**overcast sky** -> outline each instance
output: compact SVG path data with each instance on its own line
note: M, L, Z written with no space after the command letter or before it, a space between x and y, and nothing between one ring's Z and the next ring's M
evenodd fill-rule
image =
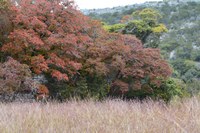
M162 1L160 0L75 0L75 1L80 9L88 9L101 8L112 7L119 6L130 5L128 4L142 3L146 1Z

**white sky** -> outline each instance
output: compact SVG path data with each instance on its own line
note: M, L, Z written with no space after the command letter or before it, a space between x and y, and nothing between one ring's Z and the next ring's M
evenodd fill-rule
M146 1L163 1L161 0L75 0L75 1L80 9L88 9L103 8L110 7L121 6L133 4L138 3L142 3Z

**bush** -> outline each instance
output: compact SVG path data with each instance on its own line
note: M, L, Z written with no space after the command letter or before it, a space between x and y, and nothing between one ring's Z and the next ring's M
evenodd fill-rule
M30 102L34 100L34 96L33 93L39 84L35 81L32 78L32 73L27 65L23 64L21 64L17 61L9 57L6 62L2 63L0 63L0 101L3 102L19 101L23 102L28 101Z
M0 92L1 94L5 93L10 94L19 91L27 90L31 90L34 85L33 82L31 73L32 74L28 66L24 64L21 64L15 60L11 58L7 58L9 59L5 62L4 63L0 63Z
M189 92L188 94L186 87L186 84L182 83L184 82L178 79L170 78L166 80L164 80L162 81L160 85L161 86L158 86L154 84L148 85L149 84L144 84L141 89L137 90L130 90L130 91L126 93L125 97L129 99L133 99L134 98L142 100L148 98L150 98L154 100L162 100L166 102L168 102L174 99L175 98L179 97L181 98L189 96Z
M188 92L186 90L186 86L181 80L177 79L169 78L168 80L164 80L161 84L162 85L158 88L159 87L153 87L153 92L150 96L154 99L161 99L167 102L168 102L174 98L177 97L182 97L180 98L184 97L189 96Z

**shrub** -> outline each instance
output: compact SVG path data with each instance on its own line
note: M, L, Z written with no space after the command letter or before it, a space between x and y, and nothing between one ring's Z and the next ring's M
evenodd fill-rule
M34 83L32 79L32 74L28 66L24 64L21 64L17 61L12 58L9 57L7 61L3 63L0 63L0 94L4 94L5 93L10 94L15 92L27 90L31 90L34 85Z
M158 87L152 87L154 91L153 92L150 96L154 99L162 99L167 102L168 102L174 98L177 97L185 97L189 96L189 94L186 89L186 85L181 80L177 79L170 78L167 80L162 81L161 85L158 89Z

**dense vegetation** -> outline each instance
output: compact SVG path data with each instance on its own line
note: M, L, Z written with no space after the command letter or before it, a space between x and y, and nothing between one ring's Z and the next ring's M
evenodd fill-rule
M100 99L110 96L114 96L126 98L137 98L142 99L146 97L150 97L156 99L162 99L168 101L175 96L182 96L187 95L181 82L176 79L170 78L172 70L166 61L162 58L158 46L149 46L144 44L149 42L148 37L155 35L158 40L162 33L168 31L163 23L158 22L160 15L158 12L151 9L145 9L140 12L135 12L134 16L138 20L127 20L128 24L124 27L128 28L122 32L110 33L102 27L102 23L96 20L92 20L88 17L84 16L81 12L77 10L73 1L68 1L30 0L23 0L13 3L7 0L1 0L0 3L0 41L1 51L0 55L1 61L0 78L0 82L6 84L0 84L1 94L8 94L13 93L26 89L32 91L48 87L51 97L59 99L64 99L72 97L88 98L89 97ZM34 80L41 76L43 80ZM136 29L129 33L130 29ZM31 88L29 82L33 83Z
M172 77L182 80L182 84L184 83L187 88L188 92L193 95L199 93L200 79L200 45L199 40L200 34L199 29L200 25L199 20L200 18L199 13L200 5L200 1L196 0L176 0L178 1L170 0L165 0L161 2L147 2L143 4L107 9L107 13L97 13L102 11L104 11L100 9L95 11L91 10L88 15L94 19L98 19L107 24L104 26L108 31L113 32L119 32L127 34L135 34L138 38L142 39L145 32L147 36L143 42L145 47L157 47L161 49L162 57L168 60L174 70ZM157 24L161 28L157 28L156 25L152 26L145 22L140 16L148 15L150 19L155 17L152 17L152 12L154 16L158 13L163 17L157 17L158 19L156 20ZM127 30L130 31L130 29L135 29L130 32L126 32ZM140 14L135 17L135 13L136 14ZM164 25L165 25L168 30L165 29Z

